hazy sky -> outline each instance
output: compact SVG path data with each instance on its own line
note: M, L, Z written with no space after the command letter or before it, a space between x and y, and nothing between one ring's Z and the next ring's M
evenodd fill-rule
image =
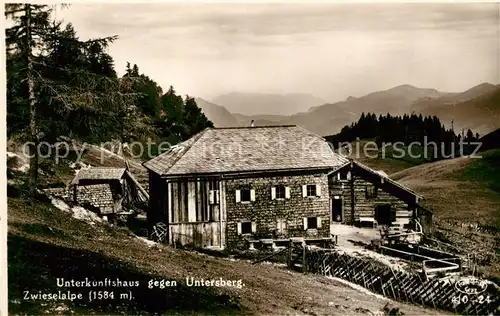
M330 101L337 101L350 95L357 96L402 84L407 84L446 91L461 91L483 82L500 83L500 18L500 4L343 4L339 3L293 4L232 4L224 3L172 4L95 4L73 4L70 8L57 13L57 17L72 22L81 38L118 35L119 39L110 48L118 73L122 75L127 61L138 64L140 70L158 82L166 90L170 84L180 93L209 99L219 94L230 92L295 93L310 93Z

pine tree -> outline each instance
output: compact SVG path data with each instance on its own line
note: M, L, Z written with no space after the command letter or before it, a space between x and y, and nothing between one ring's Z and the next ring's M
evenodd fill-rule
M50 22L50 16L52 12L52 7L45 5L35 5L27 3L25 4L5 4L5 15L13 20L14 25L6 30L6 44L7 54L11 59L11 63L17 64L21 77L25 77L25 87L21 88L22 92L26 93L23 98L28 106L29 120L28 140L30 141L29 149L31 158L30 163L28 183L32 194L35 192L38 175L38 160L39 156L37 150L38 141L37 118L36 81L37 73L35 69L35 63L39 61L45 51L45 39L53 33L53 27ZM16 103L23 103L22 98L19 98Z
M465 140L468 142L474 141L474 136L473 132L469 129L467 131Z
M9 87L13 88L8 97L8 110L15 106L21 109L13 112L14 116L19 116L21 123L9 132L25 135L30 142L30 168L28 180L30 192L35 193L37 183L39 154L36 149L41 139L50 141L55 137L62 135L76 136L91 138L108 136L119 131L113 129L120 117L118 113L129 105L135 94L124 93L123 83L113 78L112 58L104 52L107 47L117 37L112 37L83 41L78 39L71 25L61 28L61 22L51 21L52 6L44 5L22 4L7 4L5 15L13 21L13 26L6 30L6 45L8 56L7 70ZM107 136L100 132L108 132Z
M139 68L135 63L132 70L126 68L126 72L123 78L129 78L131 86L131 90L138 93L138 98L136 104L137 107L141 109L144 114L149 116L152 118L157 118L161 113L161 102L162 90L160 86L153 80L144 74L139 73ZM129 72L130 76L126 74Z
M186 128L188 135L193 135L201 131L207 127L213 127L213 123L207 119L207 118L203 113L201 109L197 105L195 99L189 96L185 96L184 117L184 123L186 124Z
M125 76L130 77L132 76L132 71L131 67L130 62L127 62L126 65L126 71Z
M134 63L131 73L132 76L137 77L139 76L139 69L136 63L135 65Z

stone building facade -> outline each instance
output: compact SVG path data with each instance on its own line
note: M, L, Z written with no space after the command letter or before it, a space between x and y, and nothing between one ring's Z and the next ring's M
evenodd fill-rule
M246 248L252 241L270 239L276 240L297 237L313 239L331 237L331 221L350 223L365 221L391 223L399 218L406 217L417 208L419 196L386 176L334 152L323 138L297 126L265 126L241 128L209 128L145 163L150 179L148 222L151 228L159 221L168 225L168 242L178 244L192 244L197 247Z
M226 232L228 248L244 248L246 240L251 239L271 238L275 239L295 237L314 238L330 236L330 220L327 172L305 172L299 174L289 173L247 178L236 178L226 180L226 201L227 223ZM237 200L236 193L243 190L250 190L254 192L249 201ZM316 194L307 196L307 185L314 186ZM251 223L247 225L250 231L245 231L244 223ZM285 192L284 196L280 194L280 190Z

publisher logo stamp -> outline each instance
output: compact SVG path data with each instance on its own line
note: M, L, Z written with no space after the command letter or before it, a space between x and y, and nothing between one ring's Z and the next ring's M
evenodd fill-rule
M465 277L458 280L455 284L456 289L462 293L470 295L477 295L486 291L488 284L485 280L483 280L473 277Z

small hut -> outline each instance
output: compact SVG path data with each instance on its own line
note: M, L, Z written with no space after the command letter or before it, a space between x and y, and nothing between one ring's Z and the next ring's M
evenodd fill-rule
M126 213L124 206L130 206L137 202L146 202L149 198L148 194L140 185L130 172L125 168L115 168L92 167L79 170L71 183L72 189L72 200L76 203L89 206L102 216L104 215Z

